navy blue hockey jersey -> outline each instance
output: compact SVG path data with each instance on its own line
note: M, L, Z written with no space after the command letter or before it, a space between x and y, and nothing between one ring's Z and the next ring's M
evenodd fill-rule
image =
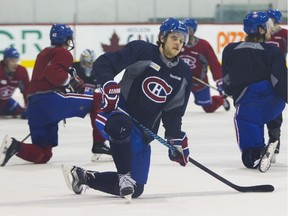
M251 84L265 80L269 80L272 84L276 93L280 96L287 102L287 69L284 56L277 47L263 42L259 43L247 42L238 42L236 43L231 43L226 46L223 51L222 56L223 84L223 88L228 95L232 95L233 99L237 100L245 88Z
M158 46L142 41L132 41L119 51L106 53L101 56L94 62L93 67L98 83L102 85L109 80L113 80L116 75L125 69L125 72L120 83L122 95L124 99L126 108L129 114L155 133L157 134L161 119L165 128L165 138L178 138L182 137L181 132L182 116L184 115L189 98L192 84L192 78L190 69L186 63L177 57L174 62L167 61L161 54Z

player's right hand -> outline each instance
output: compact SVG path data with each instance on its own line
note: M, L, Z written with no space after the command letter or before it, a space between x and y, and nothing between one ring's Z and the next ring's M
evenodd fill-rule
M102 110L105 112L110 112L116 109L117 109L120 95L121 89L120 90L120 85L116 82L112 80L111 81L107 81L103 86L102 88L103 100L103 105Z

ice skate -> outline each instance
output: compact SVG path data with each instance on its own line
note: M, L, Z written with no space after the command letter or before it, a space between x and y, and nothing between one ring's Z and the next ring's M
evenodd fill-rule
M266 147L264 152L263 153L261 159L260 157L259 168L260 172L266 172L270 167L272 162L273 156L275 152L279 141L275 141L274 143L269 143Z
M136 184L136 183L131 177L130 173L126 173L128 174L119 174L119 180L120 196L125 198L128 202L131 202L133 193L134 193L134 187Z
M62 171L68 188L74 192L76 194L78 194L85 193L85 192L88 187L86 184L87 176L86 177L87 170L85 170L79 167L73 166L68 166L62 165Z
M93 143L92 154L91 160L92 162L103 161L111 161L113 160L111 150L109 146L104 142Z
M18 152L20 148L20 146L19 142L15 139L7 135L6 135L4 139L0 148L0 166L5 166L7 162L8 162L10 158Z

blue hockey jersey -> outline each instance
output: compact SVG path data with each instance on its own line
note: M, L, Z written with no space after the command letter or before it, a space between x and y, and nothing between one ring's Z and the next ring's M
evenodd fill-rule
M158 131L161 119L165 130L165 138L182 138L181 132L182 116L184 115L189 98L192 84L192 78L190 70L187 64L177 57L173 62L167 61L161 54L158 46L140 40L130 42L122 49L118 51L105 53L96 60L93 65L93 71L95 72L97 83L101 85L109 80L113 80L115 76L125 69L123 77L120 83L123 101L125 108L130 115L155 133L159 132Z
M239 100L241 96L244 92L245 88L252 84L266 80L270 81L277 95L281 96L287 104L287 69L285 59L278 47L262 42L258 43L248 42L229 43L224 49L222 55L223 84L224 89L227 94L232 96L235 101Z

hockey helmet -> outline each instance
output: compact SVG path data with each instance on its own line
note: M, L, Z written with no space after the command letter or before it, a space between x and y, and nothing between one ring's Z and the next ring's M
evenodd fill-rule
M86 49L81 53L80 58L80 62L82 65L86 65L87 64L92 65L94 61L95 57L95 55L94 51L89 49Z
M176 19L172 18L168 18L161 24L160 29L160 34L164 34L162 35L166 36L170 33L175 32L181 33L184 37L184 43L186 44L188 41L188 30L185 24L182 22Z
M4 59L11 58L18 59L20 55L18 51L13 47L8 47L10 48L6 48L3 53Z
M267 13L268 17L274 19L275 24L276 23L280 23L282 18L282 13L277 9L271 9L267 11Z
M68 26L64 24L54 24L51 28L50 33L50 37L51 45L60 45L65 44L65 42L69 39L73 41L73 33L72 29Z
M248 35L253 34L257 34L258 32L258 28L260 25L263 29L267 30L266 22L267 23L269 19L269 18L266 12L254 12L247 14L243 21L244 26L244 30Z
M183 22L186 26L192 28L192 29L195 33L197 29L198 23L195 19L187 18L189 19L184 19Z

